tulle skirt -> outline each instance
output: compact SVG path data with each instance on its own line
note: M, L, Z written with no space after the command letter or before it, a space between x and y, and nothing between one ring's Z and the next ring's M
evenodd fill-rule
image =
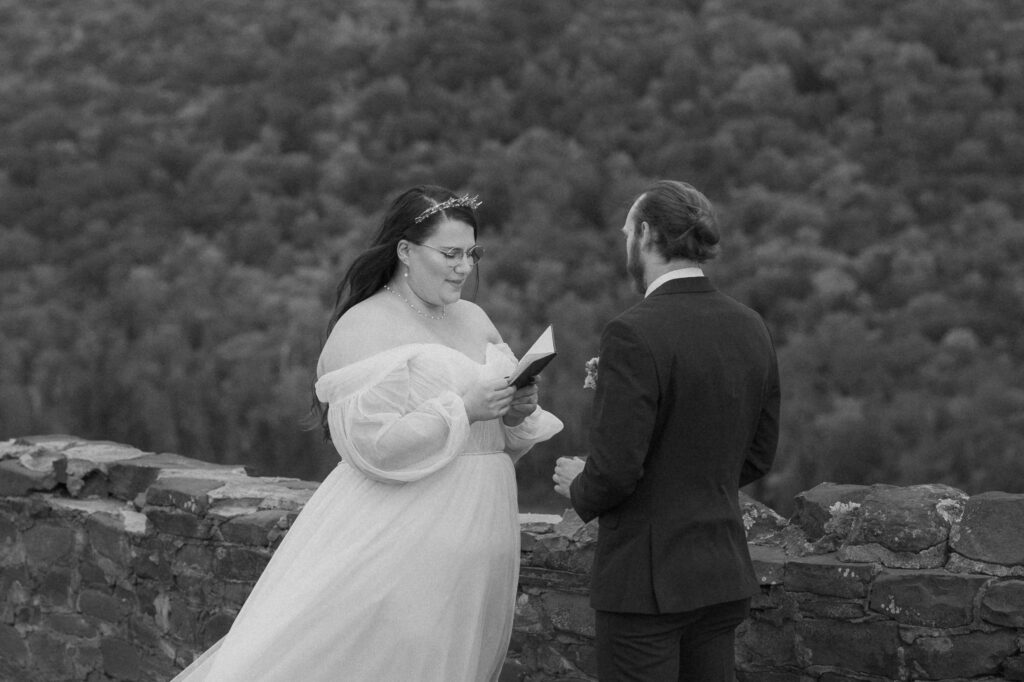
M477 682L497 679L510 639L519 565L519 534L514 466L506 453L461 455L441 471L414 483L392 484L373 481L343 462L326 478L294 522L237 617L229 633L177 677L173 682L328 682Z

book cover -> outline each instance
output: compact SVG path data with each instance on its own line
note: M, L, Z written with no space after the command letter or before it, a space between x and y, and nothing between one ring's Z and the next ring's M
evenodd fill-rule
M557 355L554 344L552 326L549 325L520 360L515 370L509 379L509 383L517 388L521 388L529 383L531 379L542 371L553 358Z

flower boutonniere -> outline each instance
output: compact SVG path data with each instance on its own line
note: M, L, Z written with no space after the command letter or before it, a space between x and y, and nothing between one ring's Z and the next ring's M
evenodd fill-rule
M583 386L584 389L596 389L597 385L599 357L594 357L587 361L585 365L586 374Z

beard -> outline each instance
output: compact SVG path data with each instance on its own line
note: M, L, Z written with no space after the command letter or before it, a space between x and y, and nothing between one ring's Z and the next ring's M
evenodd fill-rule
M627 273L632 277L636 291L643 296L646 292L646 272L644 264L641 258L639 240L634 238L627 253Z

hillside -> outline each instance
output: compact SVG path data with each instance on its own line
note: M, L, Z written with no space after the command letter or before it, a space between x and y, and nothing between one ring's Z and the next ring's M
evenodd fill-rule
M332 451L301 426L336 283L373 228L387 199L408 185L429 181L481 195L486 253L475 300L487 308L508 342L519 352L550 322L555 326L561 356L545 373L543 403L566 420L567 430L519 466L524 508L560 508L548 490L551 461L561 453L585 454L589 392L581 390L584 361L595 354L603 323L632 303L618 230L631 197L652 178L690 180L718 205L724 229L723 254L707 271L720 288L764 314L779 347L784 389L783 437L776 471L751 493L783 511L794 493L820 482L946 483L968 492L1024 489L1024 11L1012 0L655 1L478 2L155 0L0 0L0 438L58 431L227 462L249 462L262 473L321 478L336 461Z

